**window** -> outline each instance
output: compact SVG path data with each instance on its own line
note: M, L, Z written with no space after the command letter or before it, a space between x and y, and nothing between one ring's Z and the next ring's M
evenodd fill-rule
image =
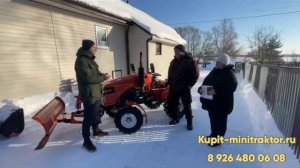
M162 53L162 47L161 43L156 43L156 55L161 55Z
M97 48L108 48L107 37L107 29L102 27L96 26L96 36Z

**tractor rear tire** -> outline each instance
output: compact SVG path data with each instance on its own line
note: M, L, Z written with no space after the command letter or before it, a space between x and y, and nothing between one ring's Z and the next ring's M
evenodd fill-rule
M118 112L112 109L107 109L106 112L106 114L110 116L112 118L114 118L116 115L117 113Z
M181 98L179 100L179 106L177 107L178 115L179 119L183 118L183 117L185 114L184 107L183 109L183 104ZM164 103L163 107L164 105L164 110L169 118L170 117L171 117L172 114L170 113L174 112L169 110L170 106L169 108L170 104L168 100Z
M158 102L154 102L150 101L152 102L144 102L144 103L147 107L151 109L155 109L161 106L162 103Z
M124 133L129 134L133 133L140 129L143 123L143 116L141 112L138 108L134 107L128 107L121 109L115 116L114 121L116 126L119 130L119 131Z
M160 102L156 101L156 97L155 99L154 95L148 94L145 96L145 100L144 103L147 107L151 109L155 109L161 106L162 102Z

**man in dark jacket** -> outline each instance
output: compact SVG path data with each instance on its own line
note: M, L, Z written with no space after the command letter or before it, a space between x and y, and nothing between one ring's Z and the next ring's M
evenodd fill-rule
M90 139L90 127L93 127L93 136L104 136L109 134L98 128L98 126L101 122L101 116L100 103L102 95L102 89L101 82L102 82L110 77L106 74L104 74L99 71L97 63L94 61L97 48L94 42L90 40L82 40L82 47L78 49L77 54L77 58L75 64L76 77L78 83L79 95L83 101L84 109L84 117L82 125L82 134L84 139L83 146L85 148L89 151L95 151L97 147L95 147Z
M192 119L193 118L192 113L191 104L192 100L191 93L191 89L198 79L199 75L199 71L197 66L191 55L187 53L183 45L177 45L174 49L175 55L174 59L170 63L168 74L169 92L168 101L169 99L169 109L171 113L171 119L170 124L173 125L179 123L178 108L179 103L179 99L181 98L184 108L185 115L187 120L187 130L193 130Z
M217 58L216 62L216 66L208 75L204 80L203 85L212 86L213 89L207 91L208 95L212 95L212 100L202 97L200 99L203 109L208 111L210 120L211 128L211 132L210 137L224 136L226 132L227 126L227 119L228 115L232 112L234 104L234 93L237 87L237 80L234 72L233 65L229 65L230 59L228 55L224 54ZM198 90L201 95L203 91L201 85ZM216 146L221 144L215 144L209 146Z

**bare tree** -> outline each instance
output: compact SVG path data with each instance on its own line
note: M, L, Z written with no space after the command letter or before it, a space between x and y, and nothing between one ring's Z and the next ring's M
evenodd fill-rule
M199 57L207 56L211 56L213 51L212 39L212 35L211 32L207 31L206 32L202 31L200 31L200 40L199 53Z
M235 31L235 29L232 21L228 19L225 19L221 21L219 25L213 27L212 30L212 40L216 56L217 55L223 54L225 53L229 55L234 56L238 54L240 49L238 48L237 47L238 43L237 41L238 35Z
M254 57L263 61L264 60L277 60L279 59L278 55L282 52L278 49L282 47L282 44L280 40L280 34L271 27L262 27L264 26L256 28L251 37L247 37L250 45L251 50L250 52Z
M200 42L200 38L199 29L196 28L191 26L188 26L184 27L176 27L175 29L180 36L184 39L185 39L187 43L186 45L187 51L192 53L194 55L198 53L199 46Z

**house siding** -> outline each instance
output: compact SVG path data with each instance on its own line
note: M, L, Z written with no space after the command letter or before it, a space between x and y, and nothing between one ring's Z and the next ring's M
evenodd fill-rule
M7 99L15 99L49 92L58 91L62 81L69 79L75 79L74 63L76 58L76 53L81 44L82 39L90 39L96 41L95 27L98 26L106 28L108 32L108 49L98 49L96 56L96 61L99 65L100 71L110 73L114 70L122 70L123 75L127 74L126 51L126 26L124 22L119 24L115 21L110 22L103 18L103 20L82 14L74 12L81 9L74 9L73 12L36 2L24 0L2 0L0 3L0 60L0 100ZM155 41L148 41L153 40L153 36L135 24L130 26L128 37L129 55L129 64L133 63L138 69L140 51L143 55L143 68L147 69L150 63L154 63L157 72L162 74L162 79L166 78L169 64L173 57L173 45L162 43L162 55L156 55L155 50Z
M76 53L81 44L81 39L90 39L96 42L95 26L99 26L107 29L108 37L108 48L104 49L98 48L98 51L96 53L96 61L99 65L99 69L103 72L111 73L111 71L117 69L121 69L124 73L126 70L126 64L123 63L126 62L125 47L125 26L110 23L89 17L78 14L55 8L53 8L53 20L57 47L62 76L63 79L74 78L75 74L74 68L74 64L76 57Z
M115 69L121 69L126 73L125 26L96 19L82 15L30 1L18 0L2 0L0 3L0 74L0 99L15 99L54 91L58 91L61 80L75 78L74 65L77 50L81 45L81 39L90 39L95 41L96 37L95 30L95 25L107 28L108 32L108 49L98 49L96 56L96 61L99 65L101 71L110 73Z
M57 67L57 55L55 46L54 35L51 23L51 14L46 6L27 1L16 1L2 0L0 3L0 55L1 59L0 66L0 99L16 98L20 98L25 96L48 92L58 88L60 81L59 71Z

